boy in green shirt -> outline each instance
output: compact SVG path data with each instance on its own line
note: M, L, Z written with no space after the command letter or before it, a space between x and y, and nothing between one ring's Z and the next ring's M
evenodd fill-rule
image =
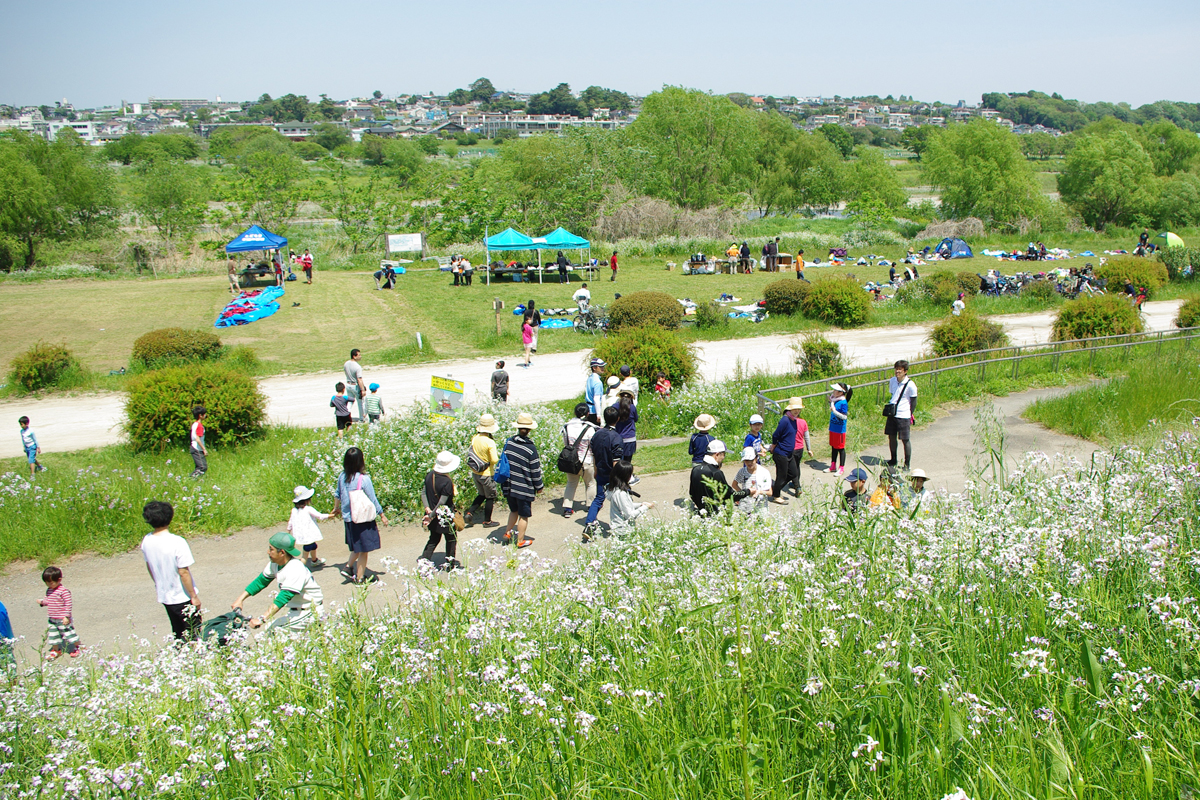
M274 580L278 580L278 592L268 613L250 620L249 627L256 628L269 624L269 630L296 630L308 627L321 615L323 601L322 591L309 570L299 558L301 554L292 535L285 532L277 532L270 537L268 548L269 562L264 570L248 585L239 598L230 605L232 609L240 611L245 600L259 593ZM272 620L281 610L285 613L277 620Z
M381 398L378 394L379 383L371 383L369 387L370 394L366 399L366 410L370 424L374 424L379 422L381 417L386 414Z

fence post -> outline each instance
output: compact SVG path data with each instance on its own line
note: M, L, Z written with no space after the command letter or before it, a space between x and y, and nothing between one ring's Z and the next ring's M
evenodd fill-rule
M1013 371L1012 377L1014 381L1017 379L1019 371L1019 366L1021 358L1021 347L1015 348Z
M766 404L763 397L760 392L758 398L758 411L759 415L765 418L766 410Z
M1094 347L1089 347L1089 372L1092 372L1094 363L1095 349Z

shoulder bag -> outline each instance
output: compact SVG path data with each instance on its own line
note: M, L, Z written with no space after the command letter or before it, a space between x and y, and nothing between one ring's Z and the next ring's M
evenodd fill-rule
M351 521L355 523L364 523L374 521L377 514L375 505L362 488L363 476L359 473L355 487L349 490Z
M883 406L882 412L882 416L886 418L890 418L895 416L899 398L902 397L905 390L910 380L906 378L903 384L900 385L896 394L892 396L891 401Z
M493 480L497 483L507 483L511 474L511 468L503 447L500 452L499 459L493 473ZM508 444L506 440L505 447Z

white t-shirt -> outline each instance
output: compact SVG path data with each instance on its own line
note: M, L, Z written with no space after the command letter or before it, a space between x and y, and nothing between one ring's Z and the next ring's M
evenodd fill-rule
M893 376L889 383L889 402L896 402L895 417L900 418L910 418L912 415L910 399L915 399L918 395L917 387L907 376L903 381L899 381ZM905 386L903 394L898 397L901 385Z
M748 513L753 511L757 508L765 506L773 483L770 474L766 468L759 465L753 474L749 473L744 464L739 470L734 479L740 488L758 492L757 496L748 496L739 501L738 505L740 509Z
M320 606L323 602L323 593L309 569L298 558L292 558L282 568L270 561L262 574L268 578L275 577L279 589L295 592L295 596L286 604L287 609L304 610L313 605Z
M590 304L591 298L591 291L585 288L580 288L573 294L572 299L578 304Z
M322 540L323 536L316 522L327 519L330 515L324 514L319 512L311 506L306 506L302 508L292 508L287 530L293 535L296 546L301 546L315 543Z
M344 363L344 371L346 379L347 388L352 392L356 391L359 382L362 378L363 374L363 369L360 363L352 358Z
M953 302L952 307L953 315L960 316L962 311L965 309L965 304L962 299L957 299Z
M155 582L159 602L165 605L172 605L188 602L190 598L183 586L178 570L192 565L195 561L185 539L168 531L148 534L142 539L141 550ZM193 586L198 590L193 576Z

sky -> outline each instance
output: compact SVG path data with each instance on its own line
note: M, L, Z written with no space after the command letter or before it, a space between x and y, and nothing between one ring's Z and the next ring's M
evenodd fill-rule
M973 2L958 0L859 0L855 2L765 0L747 5L721 0L609 0L605 2L349 0L336 4L309 0L193 3L134 0L37 2L0 0L4 44L0 51L0 104L39 105L65 99L79 107L143 101L150 97L244 100L292 93L343 99L371 94L446 93L484 76L499 89L536 93L566 82L577 92L592 84L644 95L669 84L715 92L807 96L910 95L920 100L977 103L984 92L1037 90L1085 101L1128 102L1135 106L1161 99L1200 103L1200 4L1194 0L1017 0Z

